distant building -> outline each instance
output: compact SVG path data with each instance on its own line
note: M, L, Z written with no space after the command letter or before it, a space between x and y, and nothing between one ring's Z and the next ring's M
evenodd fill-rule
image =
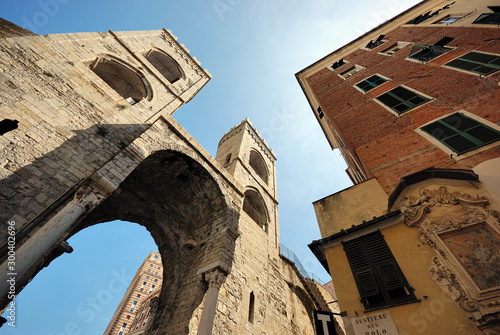
M132 335L141 335L146 334L146 331L149 327L154 319L158 305L160 290L155 290L145 297L145 299L138 305L137 310L136 316L133 322L132 322L130 330L127 334Z
M337 294L340 310L348 314L344 318L347 334L383 333L392 334L500 334L500 276L498 251L500 247L500 85L500 7L498 1L430 0L422 2L300 71L296 76L322 129L332 148L339 149L348 164L347 172L355 186L314 202L322 239L311 243L310 248L330 272Z
M163 279L163 267L160 254L157 252L152 252L147 255L142 264L137 271L132 281L122 299L104 333L106 335L123 335L132 332L132 325L137 323L140 317L145 324L150 315L145 316L141 314L146 309L144 302L149 302L151 298L159 295Z

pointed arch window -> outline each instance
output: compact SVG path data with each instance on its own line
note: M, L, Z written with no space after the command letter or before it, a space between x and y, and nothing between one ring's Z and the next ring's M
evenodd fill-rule
M178 64L175 60L166 54L157 50L150 50L145 56L146 59L167 79L170 83L174 83L182 78L182 73Z
M245 196L243 204L243 210L265 231L267 231L267 217L265 205L263 200L257 192L253 190L248 190L245 192Z
M143 99L148 97L148 88L143 78L135 71L116 60L103 58L98 58L90 67L93 72L95 73L120 95L130 103L133 104Z
M267 185L268 183L268 173L267 169L266 164L262 156L255 150L251 150L250 155L249 163L252 168L261 178Z

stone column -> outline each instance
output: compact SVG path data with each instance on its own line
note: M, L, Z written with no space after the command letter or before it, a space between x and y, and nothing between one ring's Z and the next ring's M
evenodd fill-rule
M15 263L9 263L8 258L0 267L0 271L2 271L2 277L0 280L0 296L6 295L9 290L10 284L6 281L12 278L20 279L45 253L67 230L74 222L92 206L94 206L99 202L97 197L89 188L77 191L73 200L69 203L51 219L39 229L15 251Z
M209 271L204 274L204 277L207 282L209 287L207 291L203 310L200 322L198 331L198 335L211 335L213 327L218 297L219 291L222 284L226 281L226 276L220 269L216 268Z

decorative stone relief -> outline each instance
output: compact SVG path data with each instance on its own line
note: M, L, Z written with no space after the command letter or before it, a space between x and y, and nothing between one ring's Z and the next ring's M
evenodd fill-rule
M498 267L500 260L498 253L500 246L499 232L500 228L500 215L498 211L487 208L488 200L484 197L448 191L447 187L442 186L437 189L424 188L420 190L420 197L410 196L400 209L403 215L403 222L409 227L414 227L418 229L418 236L424 245L428 245L436 251L437 255L434 259L429 269L430 275L480 329L487 330L500 320L500 271Z
M221 285L226 281L226 276L221 270L217 269L214 269L204 274L204 277L207 283L209 288L214 287L218 289L220 289Z

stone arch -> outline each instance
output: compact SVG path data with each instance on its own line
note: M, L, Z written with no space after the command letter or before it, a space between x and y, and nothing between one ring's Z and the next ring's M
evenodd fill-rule
M183 78L183 74L180 67L176 61L166 53L158 50L152 49L145 54L145 58L172 84Z
M126 63L113 57L108 56L106 57L99 57L90 65L90 69L95 73L121 96L130 103L133 104L143 99L151 100L152 96L151 87L142 73Z
M247 190L244 194L243 209L264 231L268 232L268 214L266 206L264 201L262 197L258 191L252 188Z
M268 172L266 164L264 159L260 153L254 149L251 149L250 153L249 162L249 163L252 168L261 178L267 185L268 183Z
M170 150L161 150L153 153L141 162L124 180L117 191L104 200L78 224L69 234L71 236L92 225L115 220L134 222L144 226L151 234L161 255L164 271L163 283L159 298L157 314L150 330L151 334L173 334L182 333L189 324L190 318L201 305L207 286L202 275L223 258L232 257L235 237L222 233L238 217L232 214L227 201L217 182L210 173L200 162L185 154ZM218 269L224 268L219 264Z

